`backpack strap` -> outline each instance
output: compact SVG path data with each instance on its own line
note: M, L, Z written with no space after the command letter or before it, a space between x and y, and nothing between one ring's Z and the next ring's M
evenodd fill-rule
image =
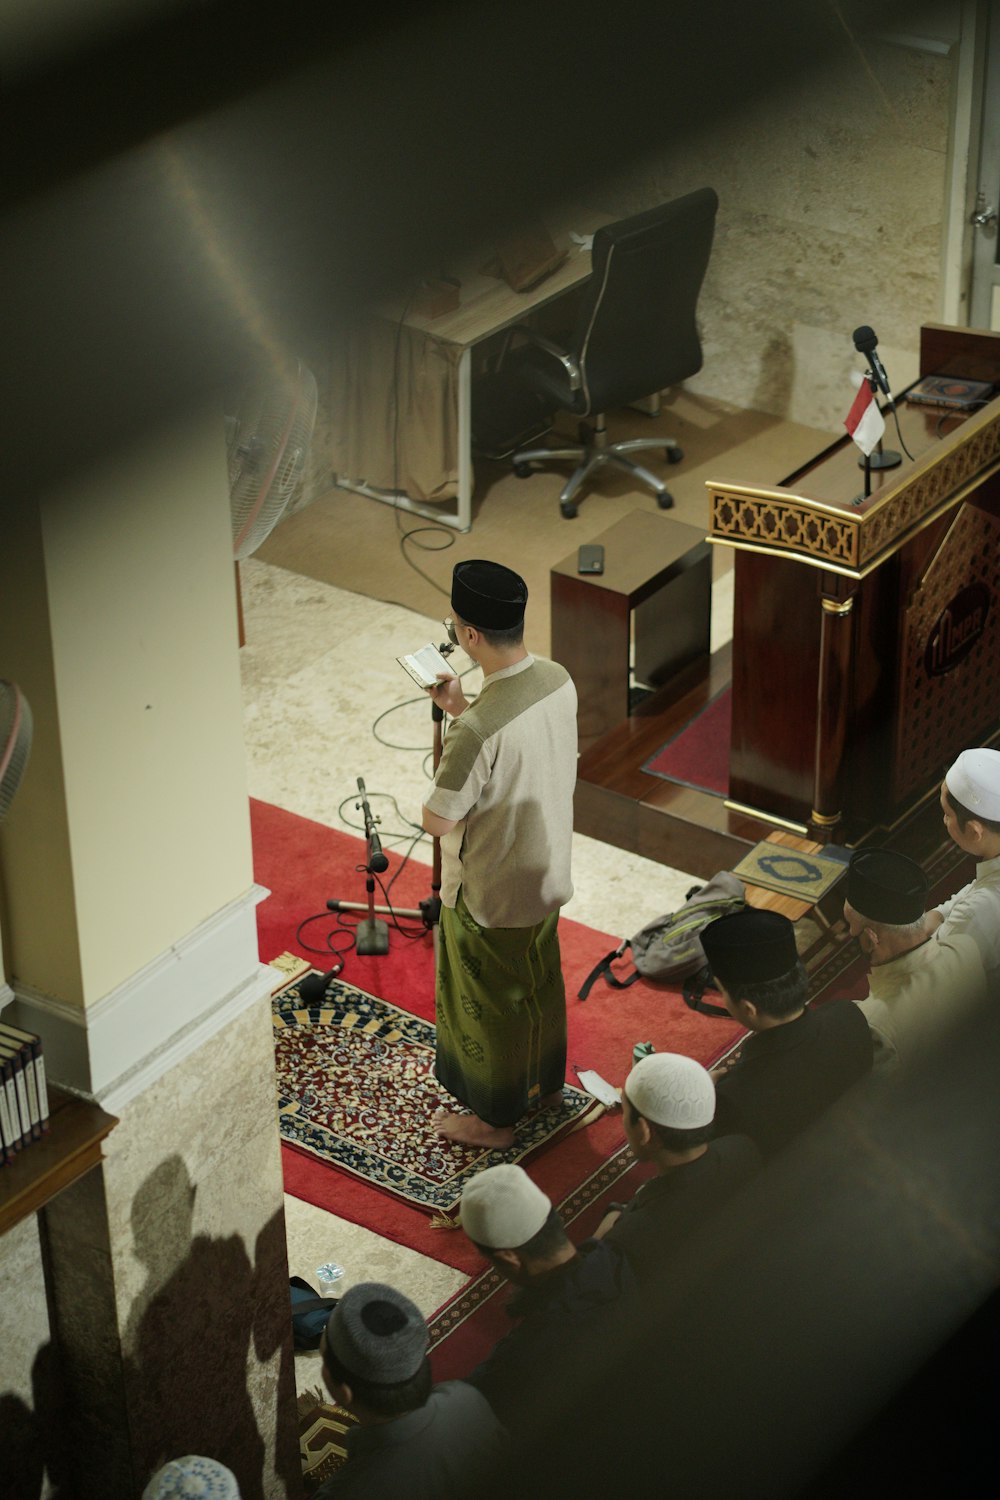
M706 988L713 987L713 977L707 964L683 981L682 992L685 1003L691 1009L706 1015L732 1019L730 1013L725 1007L717 1005L702 998Z
M595 982L603 975L611 987L621 990L630 986L640 977L637 969L627 978L619 979L611 971L611 963L618 958L631 946L627 938L615 949L602 958L585 979L578 993L578 999L582 1001L586 1000Z

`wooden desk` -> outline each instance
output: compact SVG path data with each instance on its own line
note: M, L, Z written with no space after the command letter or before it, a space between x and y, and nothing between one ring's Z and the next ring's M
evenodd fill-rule
M0 1168L0 1234L4 1234L28 1214L41 1210L53 1197L100 1163L102 1158L101 1143L118 1122L97 1105L77 1098L49 1084L50 1123L48 1132L25 1148L10 1162Z
M657 687L700 657L708 658L710 638L711 552L702 530L652 512L635 510L592 540L605 550L605 572L601 575L578 575L576 550L551 569L551 655L568 669L577 687L579 736L582 751L629 716L630 646L634 643L634 674L639 682Z
M333 377L333 420L342 425L343 436L332 440L337 485L467 532L472 526L472 354L480 344L581 285L590 274L591 254L571 241L568 230L552 235L558 247L569 251L565 261L528 292L515 293L501 278L485 275L480 268L489 254L480 254L476 263L460 271L459 308L432 320L410 310L406 301L380 307L367 344L360 340L343 353L343 378ZM397 404L400 415L418 411L422 425L441 437L443 458L422 488L434 498L431 504L397 486L401 424L396 419ZM579 234L590 234L609 218L582 214L570 227ZM456 500L452 512L436 501L437 495ZM359 382L367 386L362 401L356 393ZM400 347L400 330L406 334L406 349Z

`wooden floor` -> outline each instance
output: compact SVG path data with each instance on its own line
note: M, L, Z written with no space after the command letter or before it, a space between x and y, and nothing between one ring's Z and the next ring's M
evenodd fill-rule
M576 831L707 878L736 864L746 852L773 831L775 824L726 809L724 798L670 781L642 770L644 763L730 684L731 648L728 644L709 659L703 658L641 704L625 721L586 749L580 760L575 805Z
M731 678L731 645L727 644L709 659L703 657L666 687L642 702L624 722L590 746L580 758L575 799L575 827L578 832L707 879L720 870L733 868L751 848L775 832L775 822L726 808L724 798L655 776L641 769L648 759L728 686ZM972 863L949 839L943 827L935 789L894 826L874 829L864 841L865 845L893 847L915 859L926 871L932 888L942 882L958 883L961 864L968 866L964 879L973 879ZM834 920L843 897L839 894L826 915Z

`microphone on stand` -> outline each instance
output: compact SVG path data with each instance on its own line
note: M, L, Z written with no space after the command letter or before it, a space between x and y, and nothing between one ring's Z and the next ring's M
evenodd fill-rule
M365 834L368 844L368 868L374 874L384 873L388 868L389 862L383 851L377 829L377 821L373 815L367 800L365 784L363 778L359 777L357 783L361 798L360 806L363 812L365 827Z
M878 339L871 327L864 325L857 328L852 336L856 350L868 359L873 378L886 399L889 410L895 410L895 403L891 392L887 373L876 351Z
M312 973L301 980L298 987L298 991L300 998L310 1003L322 1000L330 984L340 973L343 967L342 958L328 971L322 974Z

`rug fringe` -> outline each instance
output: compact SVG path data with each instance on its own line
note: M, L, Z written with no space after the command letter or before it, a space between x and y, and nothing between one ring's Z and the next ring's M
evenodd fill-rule
M299 1418L303 1419L318 1407L328 1403L319 1386L300 1393L297 1398L297 1409Z
M606 1106L600 1101L595 1099L593 1103L571 1126L568 1133L574 1133L591 1125L606 1112Z
M442 1212L433 1214L429 1222L429 1227L433 1229L456 1230L461 1227L459 1218L452 1218Z

